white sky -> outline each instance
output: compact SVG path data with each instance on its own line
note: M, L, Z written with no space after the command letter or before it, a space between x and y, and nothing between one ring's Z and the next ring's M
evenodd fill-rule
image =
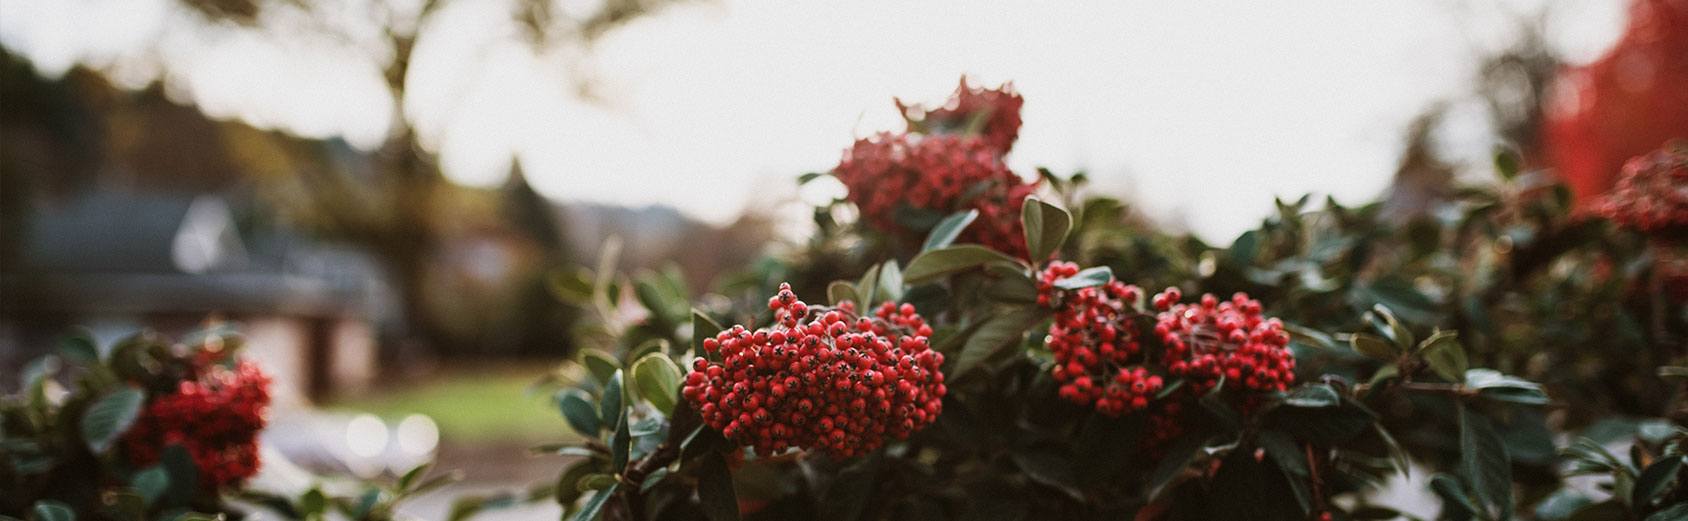
M1271 212L1271 194L1292 197L1310 191L1354 202L1375 195L1389 180L1407 122L1436 100L1465 98L1477 56L1510 40L1513 13L1539 13L1541 1L1303 2L792 2L733 0L676 7L612 33L585 59L576 50L537 56L518 39L498 1L460 1L432 23L419 43L407 110L456 182L481 186L501 183L512 157L519 157L536 188L553 198L637 205L660 202L716 223L792 196L797 173L828 170L854 137L899 127L890 99L940 102L963 72L991 84L1012 79L1026 98L1023 129L1009 163L1026 176L1039 164L1063 173L1087 168L1099 189L1138 202L1151 216L1185 224L1210 239L1225 240ZM0 0L0 41L54 75L79 62L105 68L126 85L140 85L163 73L173 94L199 103L207 112L314 137L338 135L363 148L379 143L393 114L379 79L380 54L357 35L348 43L229 30L193 31L168 0ZM1548 24L1550 41L1575 60L1591 59L1610 45L1623 25L1623 0L1555 2ZM596 75L600 102L577 99L567 63L584 61ZM1464 148L1485 153L1490 143L1473 141Z

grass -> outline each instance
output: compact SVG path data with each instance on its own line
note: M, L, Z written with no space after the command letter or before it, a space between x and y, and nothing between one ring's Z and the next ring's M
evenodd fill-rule
M493 443L530 443L566 440L574 436L544 393L529 395L527 388L550 366L536 363L532 365L458 368L447 369L416 382L377 390L357 396L342 397L325 405L329 410L372 413L391 423L411 414L423 414L432 418L440 427L442 443L488 444Z

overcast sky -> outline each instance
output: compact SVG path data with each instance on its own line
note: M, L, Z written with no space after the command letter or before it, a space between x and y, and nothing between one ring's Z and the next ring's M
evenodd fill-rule
M1539 2L1064 2L793 2L732 0L675 7L612 33L586 59L602 99L583 102L572 88L581 58L573 51L535 56L494 1L456 2L419 44L408 113L456 182L480 186L500 184L512 158L519 158L537 189L553 198L629 204L667 203L699 218L724 222L748 207L791 198L796 174L829 169L854 137L899 127L890 97L938 103L965 72L989 84L1012 79L1025 97L1024 126L1009 163L1026 176L1039 164L1061 172L1087 168L1100 189L1137 201L1151 215L1223 241L1271 212L1271 195L1330 194L1349 202L1373 196L1388 183L1406 124L1432 102L1467 97L1476 58L1510 40L1514 14L1539 12ZM138 87L164 73L173 96L198 103L208 112L313 137L340 136L363 148L378 144L393 114L379 78L379 53L363 42L274 37L235 30L185 30L192 24L166 0L0 0L0 41L53 75L84 62L109 70L122 83ZM1574 60L1590 60L1608 47L1622 27L1624 1L1557 1L1548 23L1550 42ZM1473 152L1489 149L1479 136L1462 145Z

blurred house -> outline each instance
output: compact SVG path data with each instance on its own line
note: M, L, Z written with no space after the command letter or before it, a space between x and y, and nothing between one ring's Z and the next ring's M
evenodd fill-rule
M144 327L179 337L214 320L237 323L246 340L247 355L260 361L275 379L274 389L278 403L297 403L334 392L356 391L371 385L376 375L377 332L382 310L392 307L373 266L365 256L278 234L251 241L241 238L227 200L217 195L173 192L91 191L39 210L23 235L20 261L0 272L0 365L14 368L50 350L56 337L76 326L89 327L102 346Z

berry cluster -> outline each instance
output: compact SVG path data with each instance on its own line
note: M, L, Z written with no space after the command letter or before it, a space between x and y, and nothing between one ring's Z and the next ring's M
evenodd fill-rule
M922 210L943 214L972 209L979 210L979 218L962 234L961 241L974 242L1012 254L1024 253L1025 245L1020 230L1019 207L1035 188L1010 171L990 145L977 137L950 135L881 134L856 141L832 172L848 190L847 199L856 205L869 225L889 233L912 234L897 218L902 209Z
M842 459L878 449L887 438L904 439L934 421L941 411L946 389L940 367L944 357L927 345L932 330L909 304L884 303L870 316L857 317L853 303L845 302L835 309L812 308L795 297L788 284L782 284L779 293L768 301L776 319L771 326L753 331L739 324L703 341L703 350L721 361L697 358L681 392L698 410L706 423L732 441L766 456L792 449L817 450Z
M1229 388L1259 392L1282 391L1293 383L1295 362L1287 347L1289 337L1278 319L1262 317L1260 303L1239 292L1231 300L1222 302L1210 294L1203 295L1199 304L1179 304L1181 294L1175 287L1153 296L1153 306L1160 311L1153 331L1163 342L1166 368L1171 375L1185 378L1191 391L1202 393L1216 386L1223 376Z
M268 388L270 380L255 364L242 361L230 368L219 365L210 365L199 369L197 378L181 381L174 393L154 397L133 426L122 438L122 448L130 463L139 468L157 463L164 449L170 445L183 445L197 466L201 487L214 492L236 486L257 472L260 462L256 436L265 426L267 409L270 399Z
M1056 310L1045 341L1055 360L1053 376L1060 385L1059 396L1075 403L1090 405L1103 414L1113 416L1146 409L1154 395L1163 388L1163 378L1142 366L1147 360L1128 319L1137 314L1134 304L1141 293L1139 289L1115 280L1103 285L1062 292L1055 284L1078 273L1079 269L1075 263L1055 261L1040 273L1038 303Z
M973 130L993 149L1000 155L1007 154L1016 140L1022 121L1020 114L1024 101L1011 84L1005 84L995 89L969 86L966 78L962 77L959 86L943 106L929 109L918 105L906 105L897 99L896 104L899 110L909 122L909 131L930 134L958 133Z
M1616 187L1605 198L1600 208L1601 213L1614 221L1647 234L1663 237L1688 233L1688 146L1676 146L1663 149L1630 159L1624 166Z

